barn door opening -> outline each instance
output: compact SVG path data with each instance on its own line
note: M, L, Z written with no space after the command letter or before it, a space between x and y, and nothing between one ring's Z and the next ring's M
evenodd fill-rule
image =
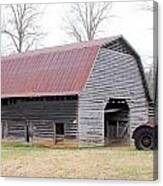
M129 108L127 103L125 99L110 99L105 108L104 114L105 112L104 119L104 130L105 140L105 144L125 144L129 143Z
M57 141L62 141L64 138L64 123L56 123L56 137Z

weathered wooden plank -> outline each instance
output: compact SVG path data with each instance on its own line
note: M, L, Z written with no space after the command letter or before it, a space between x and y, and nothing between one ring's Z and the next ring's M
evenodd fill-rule
M140 74L135 58L130 55L126 55L109 50L105 49L101 49L96 61L95 65L89 80L88 81L86 87L79 97L79 138L81 144L95 144L98 140L99 145L104 145L104 109L109 98L123 97L127 97L128 105L130 109L130 120L131 134L135 127L142 124L146 122L148 117L148 105L147 100L144 89L141 79ZM117 45L119 48L115 49L114 46L114 50L119 50L123 51L121 46ZM94 102L94 100L98 100L98 102Z
M22 133L26 133L26 128L24 122L27 118L29 120L32 125L32 129L33 131L35 136L40 137L50 137L52 140L54 137L54 132L53 123L65 123L65 136L77 136L78 134L78 124L72 121L77 120L78 110L78 101L77 99L75 100L54 100L46 102L47 101L34 101L24 102L26 101L21 102L21 100L17 101L15 105L11 105L3 106L2 104L2 118L3 120L7 120L10 125L10 131L9 135L16 136L18 136L18 132L19 134L20 132L22 137ZM21 124L19 120L23 120Z

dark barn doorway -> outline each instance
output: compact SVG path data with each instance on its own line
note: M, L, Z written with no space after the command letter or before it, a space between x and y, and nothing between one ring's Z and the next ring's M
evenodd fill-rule
M64 124L65 123L57 123L55 124L56 130L56 140L57 142L65 140L64 139L64 135L65 131L64 127L65 129Z
M110 99L105 108L104 114L104 127L105 143L106 145L123 144L128 144L129 142L129 108L126 100L124 99Z

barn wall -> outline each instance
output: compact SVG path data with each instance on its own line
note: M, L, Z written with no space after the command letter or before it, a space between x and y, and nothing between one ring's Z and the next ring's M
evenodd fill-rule
M78 112L78 100L67 100L37 101L28 101L16 100L16 104L2 105L2 122L4 129L7 123L8 129L8 135L10 136L12 135L23 136L25 128L24 129L25 121L31 121L28 123L32 123L35 129L35 134L39 137L53 137L53 122L56 123L64 123L65 125L65 137L73 137L77 138L78 136L78 124L73 122L75 119L77 122Z
M101 49L98 55L92 72L85 88L81 94L79 98L79 134L80 146L99 145L104 145L104 109L106 105L109 98L125 97L127 99L130 110L130 135L132 135L132 131L139 125L147 123L148 117L148 103L146 98L145 93L140 74L137 64L135 60L131 55L125 54L110 50L106 49Z

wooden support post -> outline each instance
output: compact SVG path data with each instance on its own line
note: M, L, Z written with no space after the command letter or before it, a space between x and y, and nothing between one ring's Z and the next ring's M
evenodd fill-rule
M31 121L29 121L29 134L31 138L31 142L33 146L33 138L34 134L33 125Z
M55 122L51 123L53 124L53 143L55 146L56 142L56 126Z
M25 140L28 144L30 142L29 135L29 124L27 120L25 123Z
M107 145L110 141L110 135L109 134L110 130L109 125L109 121L107 119L106 124L106 129L105 127L106 133L106 143Z
M106 130L107 134L106 135L108 136L106 136L109 140L110 135L109 137L109 121L106 121Z
M1 134L3 140L4 138L4 122L1 121Z
M8 122L6 120L4 123L4 138L7 138L8 134Z
M119 121L117 121L117 139L119 136Z

